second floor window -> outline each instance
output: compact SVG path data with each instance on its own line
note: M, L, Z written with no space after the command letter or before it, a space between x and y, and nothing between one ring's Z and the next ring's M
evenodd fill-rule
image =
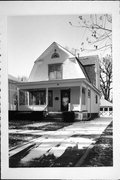
M52 80L58 79L62 79L62 64L49 64L48 67L48 71L49 79Z

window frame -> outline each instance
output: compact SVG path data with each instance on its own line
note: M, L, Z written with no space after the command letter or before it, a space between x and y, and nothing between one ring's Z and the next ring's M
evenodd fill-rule
M56 63L52 64L48 64L48 76L49 80L59 80L63 79L63 67L62 63ZM53 70L55 77L56 78L50 78L50 72L53 72L51 71L50 70L51 66L54 70ZM57 78L57 73L55 72L61 72L61 78ZM60 65L60 71L55 70L57 69L57 65L59 67Z
M44 90L33 91L35 90L31 91L29 91L29 105L37 105L35 106L40 105L45 105L46 103L46 91ZM37 103L38 101L41 102L39 100L41 99L38 99L42 96L39 94L44 93L43 100L44 103ZM39 97L37 100L38 95ZM37 93L38 93L38 94L37 95Z

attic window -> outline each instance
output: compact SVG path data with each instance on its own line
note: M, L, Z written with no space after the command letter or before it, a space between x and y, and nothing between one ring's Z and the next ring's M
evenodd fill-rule
M56 52L57 50L55 48L54 52L51 57L52 59L55 58L59 58L60 57L58 53Z

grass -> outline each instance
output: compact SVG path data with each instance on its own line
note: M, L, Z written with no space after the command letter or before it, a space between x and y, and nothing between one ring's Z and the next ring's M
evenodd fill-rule
M109 166L113 166L113 141L112 134L113 136L112 129L113 124L111 123L105 130L102 134L100 138L96 141L95 146L90 150L89 154L81 166L84 167L91 167L92 165L92 167Z
M95 167L108 166L112 166L113 164L113 147L112 128L112 123L108 125L108 126L97 140L93 148L91 149L90 150L88 155L80 167ZM45 154L41 157L37 159L34 159L34 161L31 161L27 164L25 164L24 167L74 167L76 164L82 157L85 153L87 149L88 148L80 149L78 148L77 144L73 147L67 147L67 148L63 154L59 157L58 158L53 155L55 154L49 154L47 155ZM42 125L40 121L37 126L33 125L27 126L31 123L26 124L26 122L23 122L22 131L24 127L30 130L36 130L51 131L55 131L71 124L73 123L57 122L51 122L45 125ZM28 141L32 138L36 138L40 135L24 134L11 133L9 137L10 139L10 144L14 146L24 142ZM86 135L76 134L71 137L96 138L96 134ZM18 127L20 122L12 122L11 125L15 127ZM11 159L10 161L12 164L15 160ZM18 160L23 155L19 155ZM23 166L18 163L19 164L18 167ZM28 153L28 150L23 153ZM14 163L13 166L17 166Z
M73 123L59 122L48 122L48 125L46 122L46 125L42 125L43 121L42 122L21 121L10 121L9 124L9 129L20 130L24 132L24 130L34 130L51 131L55 131L64 127L71 125ZM19 134L19 132L14 132L16 133L9 133L9 148L12 148L18 145L18 146L23 144L24 143L28 142L34 138L40 137L40 135L27 134L23 133L24 134ZM36 124L37 122L37 126L33 126Z
M25 134L15 134L11 133L10 135L9 133L9 147L10 149L16 146L18 146L28 142L34 138L37 138L41 136L39 135Z

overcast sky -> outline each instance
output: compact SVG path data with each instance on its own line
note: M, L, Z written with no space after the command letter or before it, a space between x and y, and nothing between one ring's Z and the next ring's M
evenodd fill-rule
M77 16L73 15L72 16L64 15L58 15L60 16L54 15L45 16L39 15L41 16L14 16L8 17L8 73L12 75L17 77L20 76L25 76L29 77L29 75L32 69L34 62L42 53L42 52L46 50L48 46L54 42L54 41L64 47L68 46L71 50L73 48L80 49L81 45L81 42L84 41L88 32L84 29L77 28L70 26L69 21L73 21L71 22L76 23L78 22L78 14Z

